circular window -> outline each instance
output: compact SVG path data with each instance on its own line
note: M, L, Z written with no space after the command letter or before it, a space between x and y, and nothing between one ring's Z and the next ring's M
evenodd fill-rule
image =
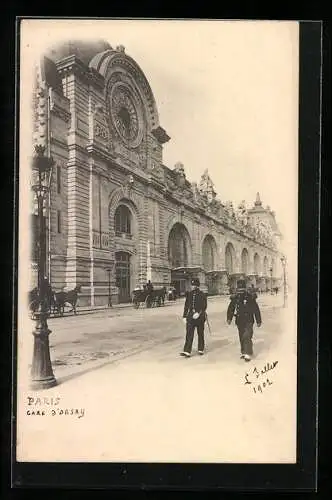
M124 85L114 85L111 90L109 100L111 118L116 131L122 140L131 147L137 147L142 139L142 129L140 115L140 106L137 99L130 93L130 89Z

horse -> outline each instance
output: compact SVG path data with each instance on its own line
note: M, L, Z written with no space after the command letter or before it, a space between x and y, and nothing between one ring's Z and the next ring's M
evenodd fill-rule
M165 296L166 298L167 292L166 287L162 287L161 289L153 289L150 293L148 297L150 297L151 303L151 305L159 306L164 305L165 301Z
M53 312L57 311L62 317L64 313L64 308L66 303L71 305L72 307L70 312L74 312L75 316L77 313L76 308L78 297L79 292L80 293L81 289L81 285L77 285L74 289L67 291L62 291L54 293L54 305Z
M40 288L36 287L34 288L28 292L28 303L29 309L32 315L33 318L40 304L40 298L39 289ZM46 289L45 297L45 301L46 307L48 312L51 312L52 308L53 307L55 298L54 297L54 293L51 287L48 285Z

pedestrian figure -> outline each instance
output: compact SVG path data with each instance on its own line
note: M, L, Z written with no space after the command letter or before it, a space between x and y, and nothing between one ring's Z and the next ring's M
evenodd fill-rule
M238 329L241 349L241 358L246 361L250 361L253 354L253 345L252 341L253 333L253 327L255 320L258 327L260 327L262 322L260 310L256 301L256 297L246 289L246 285L244 280L239 280L237 284L237 292L232 298L227 310L227 322L230 326L234 315L235 317L235 323Z
M205 345L204 336L204 324L206 319L207 299L205 294L200 289L200 283L199 279L193 279L191 282L192 290L187 293L184 307L183 320L186 325L186 335L184 349L181 353L182 356L190 357L191 354L195 328L197 329L198 341L198 353L203 356Z

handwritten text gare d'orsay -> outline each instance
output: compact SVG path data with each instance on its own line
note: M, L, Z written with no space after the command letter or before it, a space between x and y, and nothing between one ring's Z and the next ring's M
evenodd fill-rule
M272 378L269 372L275 369L279 361L275 361L271 363L266 363L262 369L259 369L255 366L251 371L245 373L245 378L244 385L251 385L252 389L254 393L261 393L273 384Z
M85 408L81 408L65 407L61 404L61 397L50 397L28 396L26 402L27 409L26 410L26 414L29 416L44 416L48 415L55 416L74 416L78 418L82 418L85 414Z

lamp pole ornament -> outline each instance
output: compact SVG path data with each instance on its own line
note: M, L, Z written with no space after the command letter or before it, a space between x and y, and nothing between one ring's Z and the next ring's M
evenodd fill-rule
M54 376L50 358L49 337L51 330L48 328L47 319L49 312L48 289L49 285L46 275L46 226L44 212L44 206L48 192L50 188L49 183L52 167L54 163L52 158L44 156L45 147L38 144L35 148L32 165L32 175L33 183L32 188L37 199L38 213L38 231L37 240L38 256L37 260L38 270L38 308L35 314L36 323L33 332L34 339L33 354L30 385L32 390L37 390L46 389L55 386L57 382Z

